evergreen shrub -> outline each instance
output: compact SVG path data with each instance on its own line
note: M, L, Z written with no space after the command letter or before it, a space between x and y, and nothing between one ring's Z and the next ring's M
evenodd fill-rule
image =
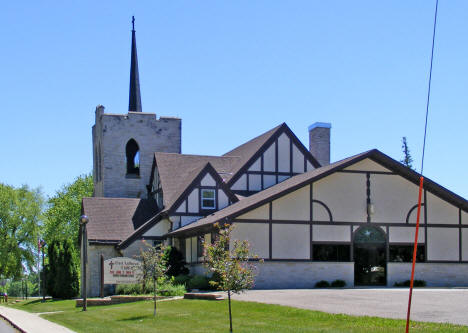
M315 288L328 288L330 287L330 283L328 281L322 280L320 281L319 281L315 284Z
M333 281L332 280L331 287L338 288L342 288L346 286L346 282L343 280L338 279Z

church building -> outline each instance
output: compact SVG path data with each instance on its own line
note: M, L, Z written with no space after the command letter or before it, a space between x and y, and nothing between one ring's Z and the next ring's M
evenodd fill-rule
M418 194L419 174L376 149L330 163L330 124L317 122L310 126L308 148L303 144L284 122L220 156L191 155L181 154L181 119L142 112L135 34L134 28L132 34L129 105L127 113L107 113L101 105L95 110L95 124L92 129L94 196L82 200L82 213L88 216L88 272L87 277L88 295L99 296L101 269L100 260L121 256L132 257L138 255L144 241L156 245L164 241L179 249L184 255L192 274L204 274L202 240L209 242L214 238L214 223L234 223L233 239L250 241L253 252L265 260L259 266L254 288L312 288L320 280L345 280L348 286L390 286L410 278ZM424 185L422 213L415 278L426 281L429 286L468 286L468 201L426 177Z

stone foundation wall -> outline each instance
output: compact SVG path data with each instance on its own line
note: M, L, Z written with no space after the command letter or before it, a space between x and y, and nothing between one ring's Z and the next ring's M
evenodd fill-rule
M332 281L338 279L346 281L346 287L354 287L354 262L282 262L268 261L257 265L258 269L254 289L284 289L313 288L316 282L321 280ZM416 263L415 279L426 281L428 287L468 287L468 263ZM387 268L387 287L393 287L395 282L402 282L410 279L411 271L411 263L388 263ZM210 275L202 264L195 264L190 267L190 274L195 275Z
M455 287L468 286L468 264L464 263L417 263L415 270L415 279L426 281L427 286L436 287ZM387 284L389 287L393 286L395 282L401 282L410 279L411 273L411 263L388 263L387 268Z
M101 266L101 253L104 258L104 260L120 256L114 246L115 245L88 245L88 252L87 275L87 293L88 297L94 297L99 296L100 292Z
M299 262L281 262L269 261L257 264L257 275L255 279L255 284L254 289L286 289L313 288L316 282L322 280L326 280L330 282L337 279L344 280L348 286L354 286L354 263L339 263ZM190 274L205 274L206 268L201 264L197 264L190 267Z

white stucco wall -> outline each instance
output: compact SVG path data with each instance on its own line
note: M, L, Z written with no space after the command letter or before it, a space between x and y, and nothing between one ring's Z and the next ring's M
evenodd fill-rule
M272 218L275 220L310 220L310 187L307 185L278 199L273 201L272 205Z
M464 261L468 261L468 229L466 228L465 228L461 230L462 234L462 258L460 258Z
M265 204L246 213L237 217L240 219L265 219L265 220L269 219L269 204Z
M415 279L426 281L427 285L431 287L443 287L468 286L468 264L448 263L417 263L415 271ZM387 268L387 286L393 286L395 282L400 282L411 279L411 263L388 263Z
M292 147L293 147L292 152L293 166L293 170L291 170L295 173L303 173L304 171L304 156L301 151L297 148L297 146L293 144Z
M168 232L169 232L170 228L170 223L167 219L163 219L157 223L151 228L146 232L143 235L143 237L148 236L162 236Z
M351 242L351 230L350 226L339 226L317 225L313 225L313 241L336 241Z
M244 174L232 185L231 189L234 190L246 190L247 188L247 179L246 174Z
M310 238L309 225L293 224L272 224L272 259L310 259Z
M261 175L257 174L250 174L249 176L248 174L249 180L249 190L252 191L260 191L261 189Z
M176 212L179 213L185 213L186 211L186 201L184 200L181 205L177 208Z
M310 171L315 169L313 165L308 161L306 161L307 172L308 171Z
M275 163L275 150L276 144L274 143L264 152L263 156L264 160L264 171L276 171L275 168L276 168Z
M390 243L394 242L398 242L405 243L403 242L412 243L414 242L415 232L416 231L415 226L411 226L407 227L389 227L389 239ZM424 243L425 239L425 228L421 227L419 228L418 237L418 243Z
M459 209L456 207L443 200L428 192L427 195L427 219L428 223L447 224L459 224Z
M406 218L409 211L418 202L418 186L397 175L375 174L371 174L370 179L370 192L371 202L374 206L374 213L371 217L371 222L381 222L406 223ZM416 215L414 214L414 220Z
M229 200L227 196L224 192L223 190L219 189L218 192L218 205L219 205L218 209L221 209L227 207L229 204Z
M313 208L313 220L316 221L330 221L330 217L328 212L324 206L318 203L314 202L313 205L312 210Z
M197 188L193 190L188 197L188 212L191 213L198 213L199 211L199 191Z
M213 178L210 174L206 174L200 182L201 186L215 186L216 184L215 180Z
M468 213L462 210L461 215L462 213L462 224L466 224L464 225L468 224Z
M392 171L375 162L368 158L349 166L344 169L345 170L368 171L386 172L390 172Z
M197 260L197 237L191 237L191 262L196 262Z
M185 260L188 264L189 263L192 261L191 258L191 238L185 238Z
M269 258L269 225L266 223L234 223L234 229L231 235L231 247L234 240L247 240L251 244L251 248L252 254L258 255L261 258Z
M184 226L193 222L201 218L201 216L182 216L180 217L181 221L181 226Z
M278 171L283 172L290 172L290 140L288 136L284 133L279 136L278 141Z
M263 175L264 188L266 189L267 188L272 186L276 184L276 176L272 175ZM280 179L279 182L281 181Z
M334 173L318 181L313 184L313 198L323 202L328 206L332 213L334 221L345 221L358 222L367 220L366 187L366 176L363 174L347 173Z
M459 260L459 237L458 228L427 228L427 260Z
M259 158L254 162L253 162L251 166L247 169L250 171L261 171L261 158Z

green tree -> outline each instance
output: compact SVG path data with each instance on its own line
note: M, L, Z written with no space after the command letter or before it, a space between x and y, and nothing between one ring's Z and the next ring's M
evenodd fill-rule
M33 270L37 245L38 235L44 199L39 189L30 189L26 185L16 188L0 183L0 278L20 278L23 273L23 263L29 271Z
M258 256L250 254L250 244L245 240L242 241L236 240L231 244L231 234L233 230L233 225L226 225L222 228L217 224L214 225L219 229L219 234L213 244L204 243L205 266L209 268L218 278L217 281L210 281L210 283L219 289L227 292L228 296L230 331L232 333L231 292L237 294L252 287L254 283L254 278L256 267L254 263L249 260L259 261Z
M162 245L161 246L153 247L145 242L143 243L147 246L147 250L140 250L140 255L139 257L142 261L142 273L143 279L147 279L151 281L153 286L153 290L154 308L153 316L156 316L156 299L157 281L161 279L165 279L165 275L167 271L167 263L165 254L167 250L166 246Z
M45 219L43 232L45 241L50 244L54 240L58 240L63 241L67 239L72 240L75 250L78 250L79 217L81 216L81 206L82 198L92 196L93 192L93 177L89 174L79 176L70 184L65 185L50 198L47 203L47 208L44 214Z
M413 164L413 159L410 152L407 142L407 138L406 137L402 137L402 145L403 159L399 161L407 167L413 169L412 162Z
M70 239L62 241L54 240L48 246L48 260L49 262L46 269L46 286L48 294L56 298L68 299L78 295L79 291L79 266L73 243Z
M190 272L186 266L186 263L183 256L181 252L177 250L177 248L170 246L168 246L165 253L165 259L167 263L168 269L166 273L167 277L174 277L180 275L186 275Z

